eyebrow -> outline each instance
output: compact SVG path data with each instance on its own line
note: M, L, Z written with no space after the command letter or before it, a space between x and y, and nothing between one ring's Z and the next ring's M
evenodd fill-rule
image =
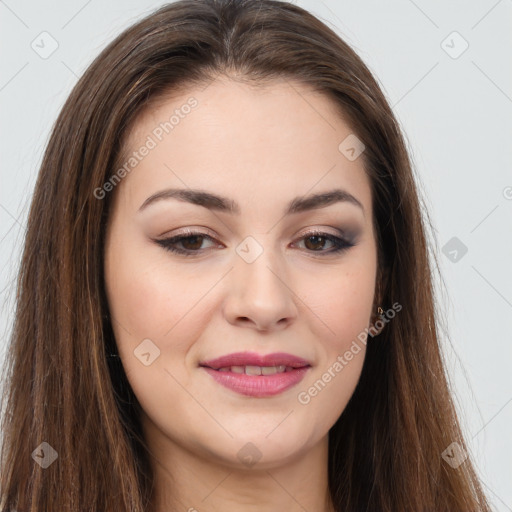
M238 203L231 199L201 190L187 189L165 189L154 194L147 198L139 208L139 213L150 205L162 200L174 199L200 206L208 209L231 214L240 215L241 209ZM285 209L284 215L296 214L307 211L326 207L339 202L346 202L355 205L365 212L363 205L357 198L345 190L341 189L335 189L326 192L304 196L299 196L290 201Z

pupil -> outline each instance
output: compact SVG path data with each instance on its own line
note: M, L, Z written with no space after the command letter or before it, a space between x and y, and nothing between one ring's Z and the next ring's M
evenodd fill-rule
M192 250L197 250L201 248L203 236L190 236L185 238L182 242L183 246L187 249ZM325 238L321 236L314 235L307 238L305 243L308 248L313 250L322 248L325 242ZM308 242L312 241L312 243Z
M311 236L306 239L306 246L308 245L308 241L310 240L314 240L312 245L316 246L312 248L315 249L322 248L324 240L324 238L325 237L313 235L315 236Z
M194 249L198 249L201 247L202 243L202 236L189 236L182 241L183 246L187 249L194 250ZM196 242L199 240L199 243ZM193 242L195 241L196 243Z

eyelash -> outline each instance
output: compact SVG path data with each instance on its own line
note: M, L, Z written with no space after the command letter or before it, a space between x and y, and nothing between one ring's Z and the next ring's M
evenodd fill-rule
M206 250L194 250L178 249L175 245L190 238L199 237L213 241L215 240L210 236L204 233L200 232L187 231L187 232L170 238L159 240L155 240L155 242L166 250L175 253L185 256L194 256L200 254ZM341 253L353 247L355 244L344 239L321 231L312 231L304 234L300 239L301 240L313 237L320 237L332 242L334 244L334 248L329 251L316 251L310 250L306 252L319 253L323 255Z

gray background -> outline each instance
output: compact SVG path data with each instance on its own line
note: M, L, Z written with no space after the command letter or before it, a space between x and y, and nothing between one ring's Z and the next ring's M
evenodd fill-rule
M456 1L396 0L294 1L318 16L350 43L376 75L405 132L419 181L434 227L433 241L447 291L439 287L438 300L448 326L443 336L447 362L463 427L483 482L496 511L512 511L512 383L510 368L512 360L512 148L512 0ZM4 360L8 333L12 319L15 278L30 199L51 125L79 76L102 48L127 26L164 3L150 0L88 0L28 1L0 0L0 273L0 363ZM44 60L30 45L42 44L40 34L45 31L59 43L56 51ZM51 42L48 38L43 45L48 50Z

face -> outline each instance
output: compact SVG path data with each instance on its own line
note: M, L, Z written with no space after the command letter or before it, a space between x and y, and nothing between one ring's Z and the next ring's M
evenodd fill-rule
M236 82L216 80L206 88L190 90L161 102L137 120L127 140L128 155L138 152L137 162L117 185L108 226L105 253L105 275L108 300L119 353L130 384L142 408L145 434L161 447L178 447L209 461L240 467L256 457L262 468L284 463L326 441L328 432L342 413L359 379L365 352L363 343L353 344L369 325L373 309L377 255L372 220L370 184L360 158L348 159L338 146L353 132L336 113L331 100L297 83L275 82L257 90ZM234 354L233 359L214 360Z

